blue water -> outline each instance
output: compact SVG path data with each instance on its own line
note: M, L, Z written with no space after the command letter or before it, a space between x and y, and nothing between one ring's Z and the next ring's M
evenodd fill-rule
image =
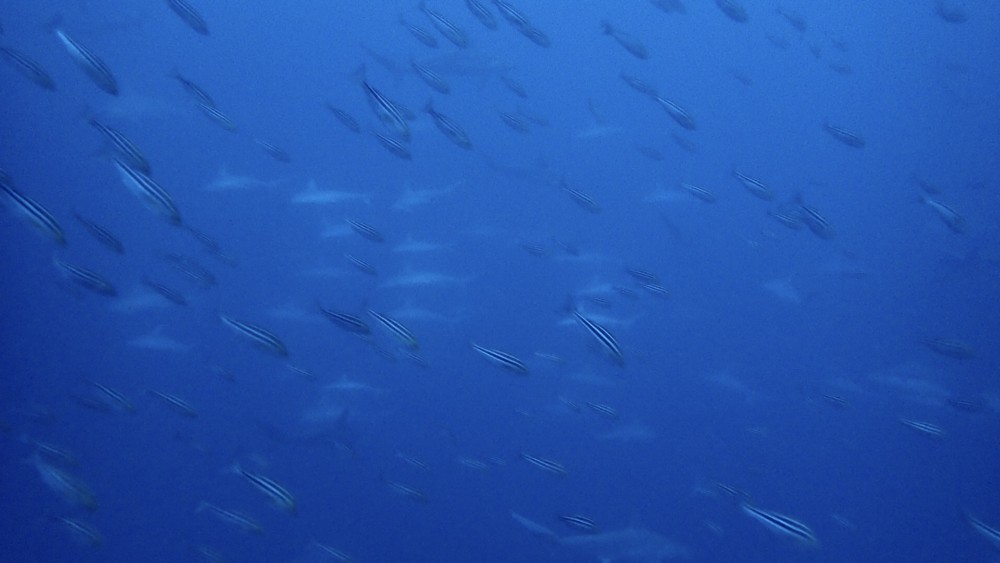
M0 44L33 60L54 79L53 92L32 83L8 56L0 67L0 164L15 190L49 211L65 232L65 247L30 222L9 196L0 220L3 251L0 561L331 561L319 543L360 561L989 561L998 548L967 519L1000 528L1000 355L998 351L1000 118L1000 11L989 1L941 0L965 21L945 21L931 0L873 5L745 0L748 22L731 20L713 3L682 0L685 12L666 13L651 2L514 3L552 42L547 49L530 41L484 0L498 27L490 31L458 0L433 0L427 6L467 33L468 48L453 46L413 2L198 2L210 35L198 35L164 2L7 2L0 11ZM139 147L182 216L178 227L130 192L111 161L119 154L88 118L114 128ZM391 154L374 135L400 136L379 121L362 87L362 79L412 115L409 161ZM117 97L98 89L55 36L56 26L100 58L119 82ZM621 72L645 81L693 116L696 129L683 129L656 101L624 83ZM175 72L203 88L238 128L229 132L204 114ZM747 514L751 508L787 516L810 530L812 541L782 535ZM269 330L288 348L287 358L226 326L223 315ZM296 511L283 510L233 467L271 479L295 497ZM428 101L469 135L471 151L452 144L423 110ZM113 298L81 285L59 262L98 273L117 289ZM356 336L325 319L318 306L359 316L373 332ZM622 366L574 316L573 311L605 328L621 347ZM489 362L470 343L511 354L525 363L527 376ZM204 502L251 517L264 531L258 535L197 506ZM420 342L414 351L379 324L369 309L397 320ZM650 53L641 61L600 29L604 18ZM451 87L447 96L433 91L410 68L411 59L440 74ZM120 256L98 241L74 213L112 232L127 249ZM735 178L734 169L769 185L773 200L758 199ZM810 209L830 224L833 236L816 236L804 217ZM60 477L89 488L98 507L58 486ZM858 148L835 138L823 125L836 125L864 139ZM339 107L359 122L360 134L343 126L324 105ZM425 47L399 21L430 31L439 47ZM345 219L374 226L385 241L363 239ZM959 342L960 354L941 354L927 344L939 338ZM150 390L185 400L198 415L186 416ZM261 138L287 151L290 163L273 158L254 141ZM306 204L310 185L344 201ZM164 299L148 280L181 293L185 306ZM597 529L574 529L559 516L590 517ZM124 394L136 412L115 403L95 382ZM697 200L682 183L709 189L715 202ZM522 454L558 463L565 475L536 466ZM646 289L628 268L656 275L656 287ZM528 98L515 96L500 77L522 83ZM501 111L520 119L526 134L505 125ZM344 254L369 262L378 275L362 272ZM73 532L73 522L97 531L101 541ZM210 272L215 283L198 282L191 270ZM783 14L796 14L808 25L801 32ZM591 210L562 183L593 199ZM928 433L903 420L932 424Z

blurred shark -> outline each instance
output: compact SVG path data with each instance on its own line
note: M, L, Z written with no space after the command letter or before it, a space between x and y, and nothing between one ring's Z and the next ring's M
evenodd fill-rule
M292 203L301 204L316 204L320 205L333 204L355 201L362 201L367 204L370 203L370 194L358 192L351 192L336 190L328 190L320 189L315 180L310 179L304 190L294 195L291 199Z
M397 200L392 204L391 208L396 211L402 211L407 212L411 211L416 207L433 201L449 194L458 186L463 184L465 180L459 180L443 188L419 190L413 189L412 185L408 180L404 183L402 192Z
M191 346L175 340L163 334L163 326L159 325L151 333L133 338L127 341L127 345L131 347L151 350L177 352L185 352L189 350Z
M240 191L245 190L268 189L276 187L288 181L288 179L283 179L267 180L256 178L252 176L242 176L229 173L226 166L224 164L220 169L215 178L204 187L205 191Z
M560 537L550 529L515 512L511 512L512 518L533 534L540 537L574 549L588 552L602 562L612 563L616 561L643 562L661 562L669 559L690 557L690 551L685 547L651 530L635 527L631 527L594 534L585 534Z

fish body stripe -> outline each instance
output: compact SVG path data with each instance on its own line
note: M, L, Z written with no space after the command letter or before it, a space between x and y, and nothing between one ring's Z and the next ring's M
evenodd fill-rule
M265 329L224 315L220 315L221 320L240 334L283 357L288 356L288 351L285 345L276 335Z
M770 511L760 509L747 503L743 503L742 508L745 513L767 526L775 532L792 537L800 541L807 543L816 543L816 536L808 526L794 519L784 515Z
M472 348L492 362L518 373L525 374L528 372L527 366L519 359L511 354L494 349L485 348L472 342Z

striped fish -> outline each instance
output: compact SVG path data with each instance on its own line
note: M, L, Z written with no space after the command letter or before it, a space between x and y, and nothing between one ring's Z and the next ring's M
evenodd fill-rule
M223 113L214 106L200 102L196 105L205 115L215 123L224 129L230 132L237 132L238 128L236 124L230 117Z
M670 290L665 286L661 284L657 283L646 283L644 284L640 284L640 286L649 293L656 296L665 298L671 296Z
M176 290L167 286L144 277L142 283L167 300L177 305L184 306L188 304L185 296Z
M824 130L834 138L840 142L850 147L857 148L863 148L866 143L865 139L859 135L844 128L839 126L833 125L829 123L823 123Z
M354 563L355 559L343 551L315 541L312 543L319 549L331 557L334 561L338 561L344 563Z
M741 173L734 169L732 173L753 195L766 201L770 201L774 199L774 194L770 188L760 181L756 179Z
M543 458L541 458L522 452L519 456L524 460L541 469L558 476L563 477L567 475L567 471L563 465L555 461Z
M472 348L477 352L484 356L486 359L495 364L520 374L528 374L527 366L519 359L511 354L494 349L485 348L475 343L471 343Z
M518 81L506 75L501 75L500 78L504 85L513 93L520 98L527 99L528 97L527 91L523 85Z
M410 137L410 129L399 107L378 90L369 84L363 77L364 71L364 66L359 72L362 76L361 82L369 102L371 108L382 123L390 129L396 132L404 141L408 141Z
M294 497L288 490L271 479L262 475L244 470L238 463L232 467L232 471L242 476L272 501L278 507L293 515L297 515L297 506Z
M561 189L570 196L570 197L574 202L587 211L595 214L600 212L601 208L591 196L570 186L564 179L561 184Z
M206 501L203 501L196 507L195 512L201 512L205 510L210 510L218 519L243 531L258 534L263 533L263 528L256 520L240 512L222 508Z
M638 268L626 267L626 272L636 280L641 283L659 283L660 280L657 274L643 269Z
M681 187L690 194L702 201L708 203L714 203L716 200L714 194L705 188L687 183L681 183Z
M98 507L97 498L90 487L78 478L70 473L45 462L35 453L30 461L38 472L40 477L46 486L59 495L67 502L81 507L90 511L95 511Z
M497 28L497 23L495 18L491 12L477 0L465 0L465 4L475 17L487 28L493 30Z
M376 276L378 275L378 271L372 264L349 253L345 253L344 256L353 266L362 272L369 275Z
M411 58L410 62L412 68L421 79L431 88L441 94L448 94L450 91L450 87L447 81L439 74L417 63Z
M349 314L325 308L320 305L319 309L327 318L337 326L352 333L365 335L370 333L370 328L363 320L356 316Z
M427 15L433 25L442 35L456 46L460 48L468 48L469 42L465 32L460 29L441 14L427 7L425 0L420 1L418 8Z
M148 176L130 166L116 157L113 161L124 184L152 210L167 219L171 224L180 226L181 222L180 213L170 194L157 183Z
M975 531L991 542L996 549L1000 549L1000 529L989 525L983 521L975 517L970 514L966 514L966 520L973 529Z
M558 515L559 519L566 525L571 528L590 534L598 534L601 530L594 521L594 520L586 516L578 514L571 514L567 515Z
M412 156L408 148L399 141L391 137L376 132L372 132L381 145L389 151L393 155L405 160L411 160Z
M54 520L64 526L77 542L81 544L93 547L99 547L103 540L101 534L91 525L83 522L79 520L62 517L55 517Z
M345 220L353 230L364 238L373 242L381 243L385 240L382 234L370 225L359 221L347 218Z
M619 420L619 414L617 410L610 406L605 404L600 403L586 402L587 406L596 413L613 420Z
M26 220L40 232L52 239L58 244L62 246L66 244L66 239L64 231L55 218L47 209L30 198L24 195L10 185L9 181L0 181L0 187L16 213Z
M142 153L134 143L118 131L101 123L92 117L88 122L105 136L111 143L115 151L122 161L126 163L132 168L141 172L147 175L151 175L151 168L147 160Z
M287 163L291 162L291 158L287 151L268 141L259 139L254 139L254 142L264 150L271 157L280 162Z
M62 272L73 282L91 291L104 296L112 297L117 295L117 290L109 281L102 276L90 270L56 259L55 262Z
M620 366L624 366L624 356L618 342L610 332L598 323L587 318L577 310L574 309L573 313L578 322L587 330L589 334L597 340L599 344L612 359Z
M410 330L397 321L369 309L368 313L374 318L391 334L406 346L412 350L419 350L419 344L417 340Z
M504 111L500 111L499 114L504 123L517 132L526 134L530 132L529 124L521 117Z
M621 71L620 76L630 87L639 92L654 99L659 96L657 87L639 78Z
M345 111L332 105L328 101L325 105L328 110L333 113L336 119L349 130L355 133L360 133L361 129L356 119Z
M383 479L386 484L395 492L418 502L424 503L429 502L429 498L425 492L408 485L390 480Z
M123 243L113 234L105 228L85 218L74 212L74 216L95 239L108 248L119 254L125 254L125 249Z
M499 12L509 24L523 35L536 44L542 47L549 47L551 44L550 39L540 30L533 25L522 13L507 2L503 0L493 0L494 5L497 7Z
M692 115L684 108L677 103L659 96L655 96L654 99L668 114L680 126L688 130L693 130L697 129L697 125Z
M101 383L92 381L91 384L105 397L120 409L132 413L136 412L136 409L130 400L117 390Z
M189 418L197 418L198 416L197 410L190 404L186 401L175 395L153 390L148 390L148 393L157 397L164 401L171 409L180 414Z
M287 349L283 342L273 333L258 326L247 323L230 317L223 314L220 318L222 322L244 337L248 339L260 348L267 350L281 357L287 357L289 354Z
M61 29L56 29L55 34L67 50L71 57L77 64L98 87L109 94L118 96L118 86L115 78L105 63L91 51L77 42Z
M826 218L821 215L818 210L804 203L800 194L796 196L796 201L799 211L799 216L813 234L822 239L831 239L836 236L836 232Z
M24 54L18 51L4 47L0 47L0 52L16 71L40 87L47 90L54 91L56 88L54 81L45 69L38 63Z
M801 522L788 516L771 511L760 509L748 503L743 503L741 507L744 513L766 526L770 530L780 535L792 538L804 544L814 545L818 543L816 536L810 528Z
M450 118L438 112L433 108L432 104L429 100L424 109L433 119L434 123L438 128L448 139L461 148L468 150L472 148L471 142L465 132Z
M928 205L948 227L953 233L961 234L965 232L966 228L966 222L963 216L947 205L935 199L926 196L922 196L921 201Z
M918 432L929 436L936 437L944 436L945 432L941 427L935 424L927 422L903 418L898 419L904 425Z
M181 75L175 70L172 76L177 80L178 80L188 93L198 103L208 106L215 106L215 103L212 97L202 88L195 83Z
M201 35L208 36L209 32L207 24L203 18L189 3L184 0L168 0L168 5L181 19L185 23L196 32Z
M438 41L432 34L422 27L409 23L401 18L400 23L421 43L430 48L438 48Z

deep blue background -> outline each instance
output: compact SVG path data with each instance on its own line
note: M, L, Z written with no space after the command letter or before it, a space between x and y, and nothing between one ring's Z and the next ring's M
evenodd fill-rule
M547 50L532 44L498 16L498 30L485 29L459 0L430 3L471 36L466 51L449 44L412 2L197 2L212 35L199 37L162 2L7 2L0 11L1 43L33 58L53 76L58 90L43 91L5 64L0 67L0 164L20 191L49 209L67 231L68 245L59 249L9 210L3 215L2 369L0 558L11 561L200 561L199 546L210 546L232 561L323 561L313 539L367 561L658 560L666 547L699 561L978 561L990 558L991 545L963 521L963 510L1000 527L998 295L1000 275L997 184L1000 167L1000 12L992 3L954 0L970 17L962 24L937 18L932 1L869 4L822 1L783 5L809 22L800 34L766 1L747 1L748 23L735 23L710 2L686 1L687 14L666 14L646 1L515 3L553 42ZM183 228L171 227L125 189L89 116L96 116L139 145L188 225L216 239L232 264L213 257ZM69 471L94 489L101 508L87 513L48 488L31 462L35 440L64 446L80 459ZM389 155L370 132L383 131L356 77L362 63L371 84L415 113L410 162ZM369 343L339 330L317 313L316 302L347 312L380 311L406 324L421 342L422 368L382 330ZM820 545L807 548L770 533L721 495L714 481L745 489L760 507L792 516L813 528ZM122 94L111 98L88 80L48 28L57 15L64 30L103 59L118 78ZM797 193L823 213L838 232L831 241L783 226L768 214L788 209ZM235 462L279 481L298 499L299 516L282 513L229 468ZM287 362L255 348L218 321L221 312L278 333L291 352ZM567 312L570 302L606 324L625 350L625 368L615 367ZM618 76L622 71L645 80L694 114L699 129L687 132ZM175 70L201 85L240 127L234 135L206 119L171 75ZM66 282L53 258L98 271L118 287L111 300ZM94 412L79 399L96 396L90 380L112 386L133 399L137 414ZM953 234L920 199L919 178L938 187L936 197L966 217L967 233ZM252 515L267 531L249 536L195 508L203 500ZM168 252L190 256L218 276L217 287L199 288L162 258ZM368 194L368 199L323 206L292 203L312 179L322 189ZM473 151L451 145L422 110L428 100L468 132ZM510 352L529 364L525 378L486 363L469 342ZM127 247L124 257L102 248L73 217L74 210L113 231ZM652 56L641 62L600 31L602 18L645 43ZM102 547L79 545L53 517L79 518L102 531ZM974 345L976 356L962 361L935 354L922 342L938 336ZM442 73L452 87L447 97L433 92L409 70L411 57ZM604 532L582 543L557 515L588 514ZM778 194L771 204L755 198L730 175L733 168L763 180ZM655 271L672 296L657 297L636 286L625 267ZM148 277L184 292L188 307L172 306L141 285ZM198 419L183 418L146 390L174 393L198 408ZM499 111L545 116L526 136L503 125ZM864 149L845 147L823 131L827 121L864 135ZM602 212L590 214L559 189L560 178L596 199ZM563 463L567 477L551 476L519 458L522 451ZM375 225L387 242L374 244L345 228L346 216ZM427 49L400 26L400 18L434 32L441 46ZM351 134L323 107L326 102L352 113L365 131ZM935 439L903 426L900 417L935 423L946 431ZM560 539L536 537L511 517L511 511L550 528ZM273 161L252 140L265 138L290 152L290 164ZM706 205L680 190L682 181L710 188L718 202ZM948 397L980 398L985 411L971 414L947 406ZM403 276L424 271L448 276L439 284L405 285ZM222 173L254 180L242 189L211 190ZM430 497L426 504L399 495L386 480L413 486ZM445 190L418 205L400 205L406 190ZM380 275L361 274L343 259L345 251L373 263ZM170 338L176 350L150 349L136 339L152 334ZM503 72L525 85L529 99L516 98L498 79ZM584 405L587 401L614 406L621 419L608 421ZM436 250L407 252L411 241L435 243ZM456 462L462 456L488 463L479 471ZM664 160L644 158L635 147L655 147ZM832 406L823 395L842 396L847 408ZM311 371L311 381L285 365Z

